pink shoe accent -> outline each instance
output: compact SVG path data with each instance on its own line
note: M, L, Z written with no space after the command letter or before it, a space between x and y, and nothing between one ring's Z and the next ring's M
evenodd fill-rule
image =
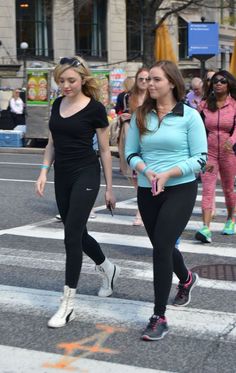
M188 282L184 284L183 284L186 289L192 282L192 275L191 271L188 271L189 277L190 278Z

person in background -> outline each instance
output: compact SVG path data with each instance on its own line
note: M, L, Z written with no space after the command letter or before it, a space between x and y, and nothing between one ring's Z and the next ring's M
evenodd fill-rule
M23 101L20 96L20 91L19 89L15 89L12 94L12 97L9 102L9 107L12 117L15 127L19 125L21 126L25 125L25 116L24 112L25 110L25 106Z
M212 243L212 234L210 230L210 225L212 218L213 200L214 202L217 177L219 172L221 180L221 184L223 189L227 211L227 220L223 229L222 234L227 235L232 235L235 231L235 221L234 214L236 203L236 195L234 191L234 182L236 174L236 160L233 147L236 142L236 80L228 71L222 70L212 76L206 100L202 101L198 108L201 115L204 120L208 138L208 152L209 156L205 172L201 174L202 186L202 209L203 227L195 233L196 240L206 243Z
M132 89L129 96L129 109L130 117L143 102L145 98L147 90L149 73L149 69L142 67L138 69L135 75L135 81ZM124 175L128 174L130 177L131 175L132 183L137 191L137 175L136 171L132 171L132 174L130 175L130 168L126 166L128 165L124 156L124 152L126 137L129 126L130 118L124 122L120 136L120 149L121 169ZM138 208L133 224L135 226L143 226L142 219Z
M127 136L125 151L127 161L131 168L138 172L138 204L144 225L153 247L154 287L155 302L154 311L146 328L142 334L142 340L151 341L162 339L168 332L168 325L165 315L167 303L171 287L173 270L179 279L178 291L173 302L174 306L185 306L190 302L192 289L197 285L198 275L188 270L185 264L181 253L175 246L177 240L183 231L191 215L197 195L197 184L195 173L205 166L207 155L207 143L206 134L203 122L198 111L182 103L185 93L185 87L183 78L178 68L173 62L164 60L156 63L150 68L149 75L147 96L143 103L132 117Z
M213 70L208 70L205 75L203 79L203 95L202 100L205 100L208 95L208 91L209 89L212 76L217 72Z
M134 83L134 79L131 77L126 77L123 83L124 91L118 94L115 107L115 110L118 115L129 112L129 95Z
M111 295L121 269L108 260L105 256L96 240L88 234L86 226L89 215L97 196L100 185L100 164L96 153L92 146L95 132L98 140L100 156L106 182L105 203L110 210L115 207L115 199L112 189L112 162L108 139L108 122L105 108L99 101L100 91L95 78L91 74L86 63L82 58L76 56L72 58L63 57L54 70L54 79L61 89L63 95L56 99L53 104L49 124L49 139L45 151L41 171L36 183L36 191L39 196L43 196L48 172L52 164L54 164L55 191L57 204L64 226L66 259L65 268L65 282L63 298L58 310L48 322L48 327L55 328L62 327L75 318L74 301L82 264L83 251L96 263L96 267L103 277L103 283L97 295L106 297Z
M203 79L203 95L202 100L206 100L207 96L208 96L208 92L212 76L217 72L213 70L208 70L205 75ZM212 219L214 219L216 215L216 209L215 196L214 194L212 209ZM201 180L201 176L199 174L199 181ZM218 175L218 180L219 178L219 173Z
M194 77L191 82L191 88L190 92L188 92L185 99L185 103L190 106L196 109L198 105L202 99L203 93L203 83L201 79L197 77Z

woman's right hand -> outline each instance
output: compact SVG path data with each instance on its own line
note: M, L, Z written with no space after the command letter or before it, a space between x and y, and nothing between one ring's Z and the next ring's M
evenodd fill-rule
M156 175L157 175L155 172L150 169L148 169L145 173L146 178L148 179L151 185L152 185L153 180L156 179Z
M37 194L41 197L43 197L44 193L45 186L47 179L46 175L43 173L42 173L37 180L35 186L35 190L36 194Z

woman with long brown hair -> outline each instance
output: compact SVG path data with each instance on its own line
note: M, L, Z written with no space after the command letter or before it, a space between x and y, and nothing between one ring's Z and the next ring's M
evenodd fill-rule
M130 92L128 104L130 116L125 118L124 122L121 125L121 129L119 141L120 166L123 174L131 177L134 186L137 191L137 174L134 170L130 176L130 169L127 165L124 155L124 149L126 138L127 133L129 126L131 116L136 110L143 102L145 98L147 90L149 73L149 69L142 67L138 69L135 75L134 84ZM142 219L139 210L137 210L135 218L133 222L133 226L143 226Z
M148 92L143 104L132 117L127 137L125 154L130 167L138 172L138 206L148 235L153 246L154 288L155 300L154 311L145 330L142 335L143 340L159 340L169 331L165 315L167 303L171 287L173 270L179 279L178 292L173 302L174 306L185 306L190 302L192 289L196 286L198 278L197 274L192 272L187 269L181 253L175 246L176 241L183 231L191 215L195 203L197 192L197 184L195 173L205 166L207 154L207 143L204 125L198 111L182 103L185 93L185 85L181 74L176 65L170 61L159 61L150 68L149 75Z

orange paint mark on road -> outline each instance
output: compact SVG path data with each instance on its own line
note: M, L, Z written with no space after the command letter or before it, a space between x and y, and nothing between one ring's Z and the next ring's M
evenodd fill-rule
M118 354L120 351L107 348L103 347L103 345L108 338L114 333L119 332L126 332L126 329L107 325L97 324L95 329L102 330L89 337L82 338L82 339L76 342L65 343L61 343L56 346L59 348L64 349L64 357L60 358L58 362L54 364L47 363L42 366L49 368L53 368L63 370L68 370L73 371L78 368L71 366L72 363L80 358L84 358L90 355L99 353L114 354ZM84 351L78 356L72 356L77 351ZM88 370L81 370L81 373L88 373ZM94 344L91 343L94 342Z

